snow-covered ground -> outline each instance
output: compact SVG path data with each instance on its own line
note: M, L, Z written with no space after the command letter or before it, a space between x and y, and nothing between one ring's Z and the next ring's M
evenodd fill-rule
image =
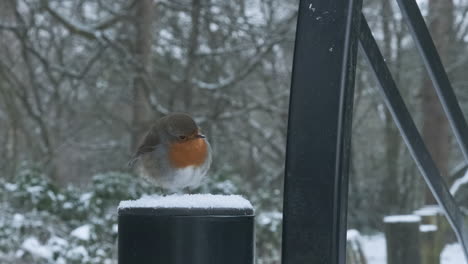
M366 256L369 264L386 264L386 245L385 238L383 234L377 234L379 235L367 236L361 236L361 240L364 253ZM455 243L456 244L450 244L445 247L441 255L441 264L467 264L465 259L461 248L459 244Z

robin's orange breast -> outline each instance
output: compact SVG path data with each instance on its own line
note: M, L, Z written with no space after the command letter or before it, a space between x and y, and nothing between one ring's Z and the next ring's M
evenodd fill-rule
M179 143L174 143L170 145L169 150L169 159L173 167L178 168L182 168L190 166L201 166L205 162L208 155L208 148L207 144L203 138L194 139Z

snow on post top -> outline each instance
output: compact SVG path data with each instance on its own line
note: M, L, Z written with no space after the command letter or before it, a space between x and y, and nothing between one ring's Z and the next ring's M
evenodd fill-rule
M416 215L394 215L392 216L388 216L384 217L384 222L387 223L400 223L404 222L406 223L410 223L415 222L413 223L419 222L421 221L421 217Z
M224 195L202 194L173 194L175 195L161 196L145 196L136 200L121 201L118 208L120 212L131 210L136 211L134 210L146 211L150 210L165 214L170 214L176 212L175 215L186 214L208 214L225 212L221 214L238 214L239 210L245 214L253 214L253 207L251 203L240 195Z
M240 195L223 195L201 194L183 194L185 195L173 194L175 195L161 196L145 196L136 200L121 201L119 205L119 209L128 208L199 208L228 208L249 209L253 209L251 203Z
M419 230L420 228L420 232L436 232L438 229L439 228L435 225L420 225Z
M442 211L438 205L428 205L414 211L413 213L420 216L430 216L435 215L442 214Z

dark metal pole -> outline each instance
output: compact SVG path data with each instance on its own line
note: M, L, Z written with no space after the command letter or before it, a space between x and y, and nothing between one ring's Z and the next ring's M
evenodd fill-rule
M224 209L150 208L127 208L119 209L118 228L118 264L217 264L254 264L254 217L252 209Z
M327 264L345 263L346 249L346 218L349 152L351 129L353 92L357 47L357 40L362 0L301 0L299 6L291 90L287 144L284 199L283 242L282 261L286 264L322 263Z
M447 117L456 137L457 141L460 146L466 162L468 163L468 127L462 111L459 105L455 94L441 60L422 15L415 0L397 0L402 12L404 19L408 25L413 38L424 61L424 63L429 74Z
M380 91L391 114L408 148L420 171L438 203L443 209L447 218L464 250L465 255L468 261L468 252L467 248L468 242L468 236L464 224L464 219L457 205L444 182L441 175L423 141L399 92L374 38L368 25L364 17L361 20L360 43L366 57L380 85Z

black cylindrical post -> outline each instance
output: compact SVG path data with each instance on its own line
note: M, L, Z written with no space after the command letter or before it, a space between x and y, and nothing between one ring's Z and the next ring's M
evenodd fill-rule
M118 226L118 258L119 264L248 264L254 264L254 213L253 209L248 201L239 196L203 195L177 195L163 197L142 199L134 201L122 201L119 207Z

